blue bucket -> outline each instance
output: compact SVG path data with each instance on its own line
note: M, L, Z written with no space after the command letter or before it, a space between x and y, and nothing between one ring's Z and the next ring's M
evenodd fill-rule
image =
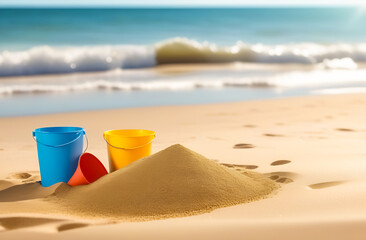
M79 157L83 152L83 137L85 133L84 129L79 127L46 127L33 130L33 138L36 140L41 178L41 183L43 187L47 187L59 182L63 182L67 183L74 173L77 167Z

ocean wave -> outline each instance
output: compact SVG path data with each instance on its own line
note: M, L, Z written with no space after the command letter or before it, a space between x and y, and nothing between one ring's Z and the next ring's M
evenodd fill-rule
M25 75L48 74L70 73L77 72L84 72L105 71L113 69L136 68L142 68L154 66L156 64L154 50L152 47L142 46L102 46L56 48L48 46L38 46L25 51L17 52L13 52L5 51L0 54L0 76L14 76Z
M183 38L174 38L159 43L155 45L156 59L159 64L178 63L211 63L234 62L278 63L318 64L326 60L347 58L355 62L366 62L366 44L329 44L307 43L279 45L248 44L241 42L236 43L234 46L222 47L216 45L208 42L200 43L196 41Z
M366 62L366 44L326 44L310 43L275 45L251 44L240 42L232 46L218 46L212 43L205 42L201 43L196 41L184 38L174 38L149 46L90 46L80 47L74 46L61 48L61 47L40 46L24 51L13 52L7 51L0 52L0 76L11 76L84 72L105 71L113 69L145 68L161 64L188 63L216 63L239 62L269 63L286 64L290 63L318 65L326 69L350 69L357 68L357 62Z

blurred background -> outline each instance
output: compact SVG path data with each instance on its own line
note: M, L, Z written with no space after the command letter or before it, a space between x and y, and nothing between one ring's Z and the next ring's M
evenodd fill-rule
M319 94L334 94L356 92L366 92L366 5L359 1L333 1L327 0L309 1L301 0L283 1L265 0L187 1L183 0L169 1L154 0L124 1L109 0L77 1L1 0L0 5L0 117L131 107L222 102L273 98Z

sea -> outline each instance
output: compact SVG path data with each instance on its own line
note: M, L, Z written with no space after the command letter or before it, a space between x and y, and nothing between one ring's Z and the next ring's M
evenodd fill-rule
M66 112L150 106L213 103L278 98L309 95L366 92L366 7L268 8L255 8L56 8L0 8L0 117L6 117Z

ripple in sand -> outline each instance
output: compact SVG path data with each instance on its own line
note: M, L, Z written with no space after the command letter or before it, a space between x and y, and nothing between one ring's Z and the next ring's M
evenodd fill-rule
M328 182L323 182L309 185L308 187L312 189L320 189L332 187L345 183L345 181L330 181Z

